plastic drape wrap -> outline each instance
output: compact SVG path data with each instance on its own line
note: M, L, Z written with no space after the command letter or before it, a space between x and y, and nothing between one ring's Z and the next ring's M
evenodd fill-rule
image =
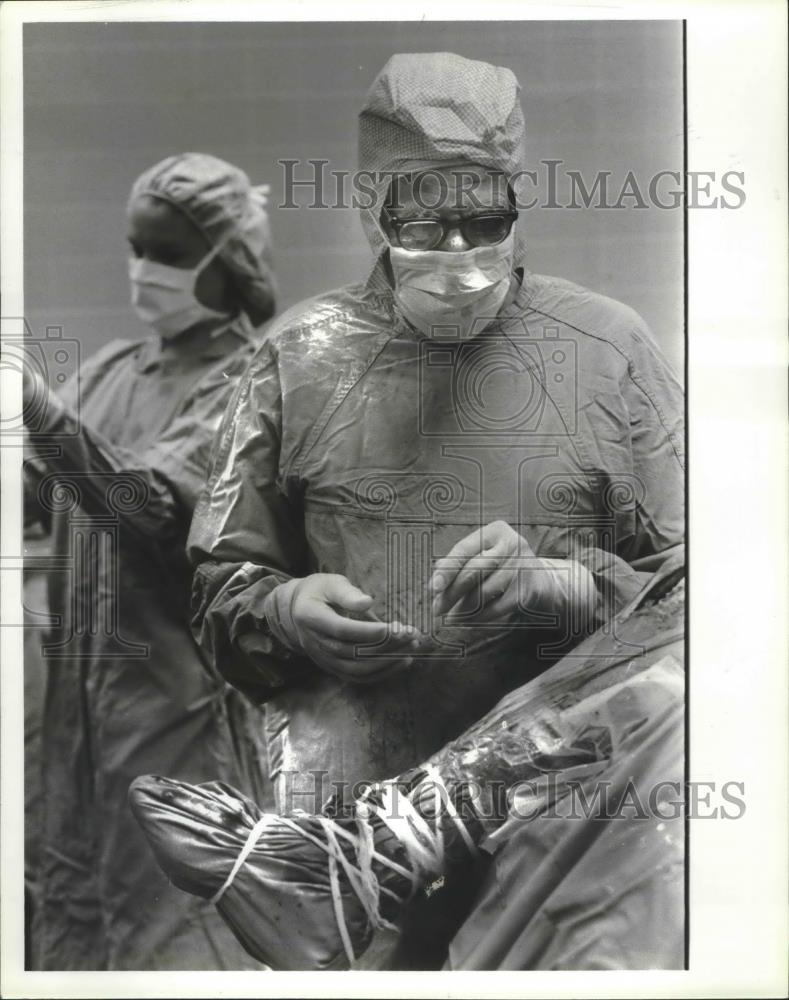
M363 966L384 940L407 926L414 900L440 903L442 887L462 879L471 857L488 857L489 870L474 905L449 948L449 968L674 968L683 965L683 813L666 801L681 794L683 752L684 676L682 667L684 590L682 552L675 553L631 605L542 676L511 693L474 726L417 768L368 788L352 802L334 801L322 816L266 814L250 800L222 783L195 786L159 777L140 778L131 789L132 806L162 867L178 888L215 901L222 916L251 955L277 969L338 969Z

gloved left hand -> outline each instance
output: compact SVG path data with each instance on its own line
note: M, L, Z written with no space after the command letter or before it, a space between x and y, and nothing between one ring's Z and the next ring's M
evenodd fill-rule
M579 622L592 617L598 601L598 594L591 572L575 560L538 558L527 541L506 522L496 521L474 531L455 545L445 557L439 559L428 586L433 597L432 608L434 617L449 616L448 624L504 624L517 621L530 613L545 614L562 619L572 608Z

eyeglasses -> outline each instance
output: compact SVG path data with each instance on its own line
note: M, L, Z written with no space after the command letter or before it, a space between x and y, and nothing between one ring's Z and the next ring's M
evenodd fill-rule
M469 245L476 247L497 245L507 238L518 215L516 211L471 216L451 223L436 219L418 219L398 220L393 218L385 208L384 213L402 248L408 250L432 250L443 242L451 230L457 229Z

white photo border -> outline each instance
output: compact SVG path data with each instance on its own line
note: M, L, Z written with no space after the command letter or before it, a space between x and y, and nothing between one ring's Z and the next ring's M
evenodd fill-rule
M2 627L2 805L0 945L2 997L301 997L305 996L456 997L759 997L786 994L787 891L787 394L787 78L786 7L778 0L670 3L621 2L607 6L497 2L485 5L486 20L663 19L686 21L688 170L736 169L745 172L746 203L737 211L690 210L687 217L690 558L690 780L745 783L746 813L738 821L692 820L690 832L690 969L684 972L372 973L44 973L23 971L23 790L22 636L20 628ZM22 24L29 21L194 21L277 20L284 8L264 3L130 2L12 3L0 9L0 68L2 87L2 316L22 316ZM302 0L287 7L287 20L436 20L480 20L478 4L402 0L394 10L344 1L330 10L314 0ZM2 448L2 551L10 566L21 554L20 449ZM21 574L1 573L2 623L21 621ZM2 407L18 413L22 379L2 370Z

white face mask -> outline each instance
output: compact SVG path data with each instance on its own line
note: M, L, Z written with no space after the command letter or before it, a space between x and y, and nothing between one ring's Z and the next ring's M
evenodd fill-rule
M214 247L194 268L184 269L158 263L139 258L129 258L129 274L132 304L140 319L155 330L163 338L173 337L199 323L214 319L229 319L232 314L214 310L202 304L195 296L195 287L199 274L218 253L220 247Z
M456 328L459 339L466 339L481 332L496 316L510 288L514 247L514 229L505 240L494 246L477 247L461 252L437 251L409 251L399 247L390 247L390 260L395 282L394 298L403 315L415 327L431 338L435 327ZM451 337L452 330L441 331Z

